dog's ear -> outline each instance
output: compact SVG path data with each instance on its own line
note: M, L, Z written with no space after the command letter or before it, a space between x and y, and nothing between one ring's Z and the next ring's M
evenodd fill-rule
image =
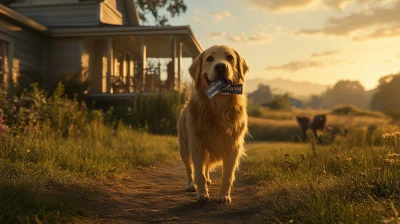
M198 85L201 75L202 66L203 56L204 52L202 53L194 59L190 67L189 68L189 72L194 81L196 86Z
M244 78L247 73L249 70L250 69L245 60L235 49L234 51L236 55L237 61L237 71L239 72L239 76L240 78L243 82L245 81Z

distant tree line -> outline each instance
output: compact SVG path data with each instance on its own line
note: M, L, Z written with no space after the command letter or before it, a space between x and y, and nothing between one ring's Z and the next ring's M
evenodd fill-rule
M306 103L306 107L317 109L331 109L339 105L352 105L364 109L370 109L383 112L388 115L400 120L400 73L385 76L380 78L378 87L372 90L366 91L364 86L359 81L343 80L338 81L335 85L319 95L312 95ZM274 95L271 90L271 86L260 84L256 90L248 95L250 103L263 106L268 106L272 109L287 109L290 103L289 94L282 94Z

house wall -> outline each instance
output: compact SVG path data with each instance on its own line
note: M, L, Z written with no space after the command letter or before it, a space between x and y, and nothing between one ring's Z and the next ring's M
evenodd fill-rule
M101 7L100 12L100 20L101 22L106 24L121 25L123 24L123 14L118 10L116 1L114 0L107 0L100 4Z
M68 38L64 39L53 39L50 41L49 48L48 57L49 61L48 65L50 74L47 79L47 83L50 85L54 85L61 79L67 75L70 74L82 71L85 72L84 64L82 62L84 47L83 42L81 38Z
M47 26L80 26L99 25L100 23L118 25L128 24L127 14L124 0L106 0L103 2L99 3L95 0L80 1L76 0L46 0L42 1L34 0L22 0L11 5L12 9L27 17Z
M83 46L82 65L89 77L89 93L101 93L102 91L103 80L103 76L106 76L107 68L107 59L104 63L102 58L107 58L106 51L106 43L104 39L87 38L83 40ZM104 66L105 71L102 70Z
M23 73L27 75L32 75L44 77L47 72L46 65L46 57L47 49L46 38L31 30L3 19L0 19L0 40L7 42L8 54L9 59L7 64L8 68L7 69L8 73L7 77L10 78L11 73L15 83L19 74Z
M120 1L122 0L118 1L114 0L112 1L116 1L116 6L115 6L121 14L122 16L122 22L124 25L128 25L129 24L128 20L127 11L125 3L125 1Z
M23 15L36 21L44 25L49 26L63 26L96 25L100 25L100 5L95 1L87 1L89 2L84 2L72 4L73 3L55 4L24 5L12 5L12 9Z

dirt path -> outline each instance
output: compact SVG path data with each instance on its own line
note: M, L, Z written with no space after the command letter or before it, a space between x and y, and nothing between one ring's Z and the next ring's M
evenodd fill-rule
M175 161L154 168L150 168L136 173L132 178L124 180L121 187L117 190L114 190L102 204L102 211L99 217L99 223L260 223L260 218L258 214L261 209L254 185L249 182L240 170L237 173L237 180L234 185L232 192L232 204L228 205L219 204L216 199L216 195L219 184L220 174L220 169L210 174L213 182L209 189L211 199L206 205L198 205L195 199L195 193L184 192L185 186L184 164L180 161Z

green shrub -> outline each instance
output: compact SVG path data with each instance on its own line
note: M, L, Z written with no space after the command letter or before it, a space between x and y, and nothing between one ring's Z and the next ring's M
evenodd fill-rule
M268 107L272 110L289 110L291 109L289 96L288 94L285 94L281 95L276 95L272 101L263 105Z
M261 107L259 105L251 104L249 104L247 109L248 111L248 115L252 117L261 117L262 115Z
M141 95L141 94L134 96L130 101L120 102L115 106L114 113L114 119L121 120L126 124L136 128L143 128L151 133L158 134L164 134L173 135L177 134L177 122L179 118L182 107L186 99L186 93L169 92L171 93L157 93L149 96Z

